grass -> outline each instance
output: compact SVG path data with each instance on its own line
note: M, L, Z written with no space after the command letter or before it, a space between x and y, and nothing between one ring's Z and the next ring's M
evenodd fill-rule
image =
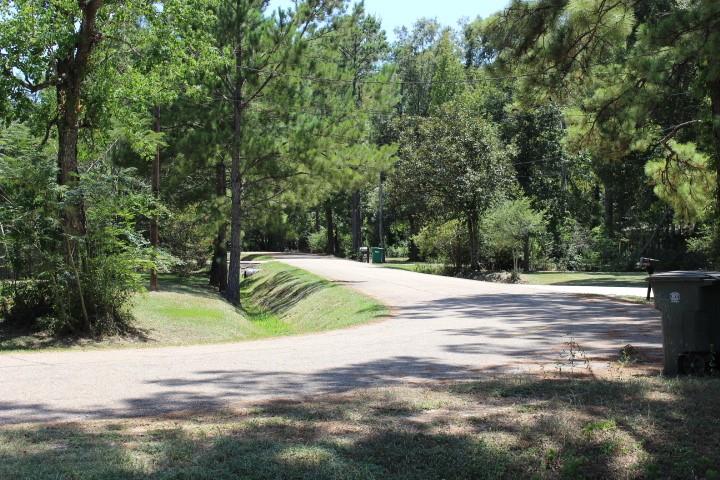
M383 267L404 270L419 273L425 273L429 274L442 275L446 270L445 266L441 263L419 262L411 262L401 259L387 259L387 263L383 264Z
M210 288L205 277L195 276L186 278L164 275L160 278L160 291L138 295L133 308L136 332L130 335L97 339L60 338L41 332L32 333L3 330L0 322L0 351L11 351L70 348L75 349L172 346L214 343L224 343L283 335L313 332L345 327L371 321L388 313L384 306L358 292L282 263L270 262L262 265L260 273L243 281L243 308L239 309L229 304Z
M351 289L327 280L303 270L277 262L273 262L262 265L261 274L250 277L243 282L243 296L249 300L246 305L246 312L251 321L267 325L273 334L287 334L308 333L347 327L368 322L380 317L386 316L389 312L385 306L370 298Z
M522 274L522 278L526 280L528 284L547 285L571 285L594 286L635 287L647 287L647 274L639 272L536 272L538 273Z
M527 274L522 274L521 277L525 283L536 285L601 286L622 287L647 287L647 274L640 272L536 272ZM442 275L446 270L443 264L422 262L410 262L403 259L389 259L388 263L382 266L386 267L422 273Z
M185 413L166 417L0 427L0 478L27 479L232 479L353 479L616 478L720 478L720 421L715 400L720 394L720 379L641 377L622 375L610 378L552 378L509 376L464 383L374 388L304 400L263 402L212 413Z
M244 253L241 257L241 261L245 262L258 261L270 261L274 259L271 255L260 253Z

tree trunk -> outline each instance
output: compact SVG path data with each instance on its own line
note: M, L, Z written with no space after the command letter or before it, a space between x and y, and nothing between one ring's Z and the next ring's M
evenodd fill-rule
M155 199L159 201L160 193L160 165L161 161L160 152L160 146L157 145L152 168L152 192ZM159 247L159 235L158 216L154 215L151 219L150 224L150 243L156 251ZM150 274L150 291L158 291L158 284L157 269L152 267ZM154 110L154 132L160 133L160 109L157 105Z
M210 275L210 285L217 287L219 291L224 292L227 288L228 273L227 272L227 222L223 219L220 223L215 241ZM224 162L221 159L216 165L215 192L217 197L221 201L226 197L226 170Z
M467 213L467 220L468 236L470 251L470 265L471 269L477 268L479 262L478 247L478 235L477 214L474 210Z
M361 210L360 212L361 204L360 190L356 190L352 192L351 207L351 224L352 246L352 255L353 259L358 253L361 246Z
M712 132L715 166L717 174L716 185L716 216L720 216L720 79L710 82L709 88L710 92L712 113Z
M529 273L531 270L531 257L530 244L531 246L530 239L530 234L527 234L524 239L523 250L524 259L523 260L525 273Z
M414 216L410 215L409 219L410 233L409 245L408 249L409 261L414 262L420 260L419 249L417 245L414 240L414 237L417 233L417 222Z
M241 214L243 186L242 184L241 163L242 120L243 106L242 91L244 80L242 66L242 50L236 45L235 64L236 69L233 102L233 131L231 177L231 224L230 257L227 286L225 296L228 301L235 305L240 305L240 282L242 245Z
M332 207L329 201L325 205L326 234L327 242L326 249L326 253L331 255L335 255L335 241L334 236L335 229L333 219L333 214Z
M338 256L342 253L341 252L339 241L339 234L338 232L339 226L336 222L334 226L333 243L333 250L335 255Z
M90 56L98 37L96 26L97 11L102 7L102 0L91 0L80 4L82 15L75 46L57 61L56 68L58 81L56 85L58 144L58 185L66 187L71 194L65 197L60 219L63 232L66 236L65 245L65 260L74 272L78 291L79 302L82 308L82 329L89 331L91 326L82 290L81 279L83 264L81 260L82 237L86 236L86 220L83 197L79 189L80 184L78 162L79 113L81 109L81 96Z
M614 227L615 223L614 218L614 201L610 191L609 184L607 183L605 184L604 201L604 222L606 231L609 236L612 236L614 233Z

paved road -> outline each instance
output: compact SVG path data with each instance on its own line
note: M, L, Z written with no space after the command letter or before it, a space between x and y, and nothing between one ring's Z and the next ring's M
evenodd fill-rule
M283 261L314 272L378 298L392 307L394 316L387 320L355 328L319 334L222 345L151 349L78 352L52 352L0 355L0 423L123 417L198 408L220 408L233 402L336 391L365 386L442 379L465 379L496 371L535 370L542 364L552 369L564 342L573 337L599 366L628 343L657 354L660 349L659 320L653 308L594 298L587 299L545 287L494 284L415 273L323 257L303 256L280 256Z

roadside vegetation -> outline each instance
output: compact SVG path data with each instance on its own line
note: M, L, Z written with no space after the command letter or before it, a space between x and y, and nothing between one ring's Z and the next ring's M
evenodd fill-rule
M720 423L714 398L720 397L720 379L665 379L654 376L631 376L621 372L606 378L548 378L512 376L465 383L374 388L308 399L250 404L215 412L75 423L10 426L0 427L0 478L149 479L191 478L198 479L403 479L634 478L720 479Z
M138 294L133 303L132 313L135 320L132 329L123 335L106 336L94 339L73 336L50 330L28 331L0 320L0 351L34 350L48 348L88 348L149 347L231 342L276 336L323 331L369 322L386 315L388 311L383 305L351 289L279 262L262 263L259 273L244 280L242 294L245 301L242 308L234 307L207 285L207 278L200 275L184 277L169 275L160 275L161 291Z

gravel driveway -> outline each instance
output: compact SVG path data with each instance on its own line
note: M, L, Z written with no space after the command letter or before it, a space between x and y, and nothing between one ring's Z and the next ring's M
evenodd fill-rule
M262 398L299 396L375 385L444 379L465 379L492 372L536 370L542 365L552 369L566 340L573 338L594 362L594 368L601 368L628 342L653 355L661 351L659 316L652 307L577 296L560 287L495 284L416 273L319 256L281 255L280 259L371 295L392 307L393 317L373 324L326 333L229 344L170 348L0 354L0 424L34 421L61 421L143 415L189 409L221 408L231 403ZM642 289L575 288L576 293L643 294Z

